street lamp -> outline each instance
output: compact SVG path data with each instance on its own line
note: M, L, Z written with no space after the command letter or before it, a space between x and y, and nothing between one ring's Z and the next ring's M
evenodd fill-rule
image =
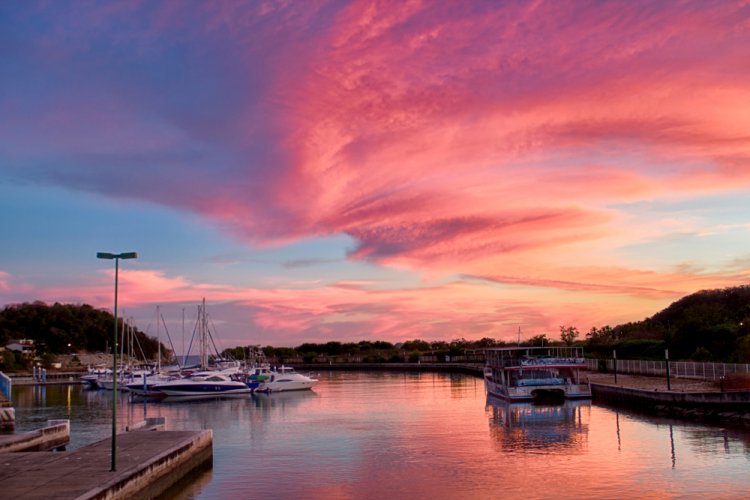
M129 252L117 254L102 252L97 252L97 258L102 259L115 260L115 276L114 299L114 325L113 348L113 385L112 414L111 460L111 472L116 471L116 420L117 398L117 338L118 328L117 315L118 293L118 281L119 259L136 259L138 256L136 252Z

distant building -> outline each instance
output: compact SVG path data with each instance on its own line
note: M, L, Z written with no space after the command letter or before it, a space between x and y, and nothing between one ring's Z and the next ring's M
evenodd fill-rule
M25 356L34 356L35 352L34 341L30 339L21 339L19 340L14 340L7 344L5 348L10 351L21 352Z

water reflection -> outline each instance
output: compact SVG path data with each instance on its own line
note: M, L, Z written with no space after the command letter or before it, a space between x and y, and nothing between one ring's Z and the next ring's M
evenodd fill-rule
M490 414L490 433L504 452L537 452L541 451L545 453L566 452L579 449L586 443L588 434L588 416L591 406L591 401L567 401L563 404L551 405L538 405L531 403L511 403L488 395L486 409Z
M318 394L313 391L292 391L290 392L283 392L267 394L265 393L252 393L251 398L255 406L262 409L276 408L283 409L287 407L294 407L318 397Z
M131 399L118 393L118 425L137 423L148 417L166 416L167 430L212 429L214 437L214 469L194 475L196 482L175 493L173 498L302 498L314 500L336 498L495 498L518 495L527 498L626 498L744 498L750 490L750 429L650 417L585 401L555 406L513 405L485 396L482 379L434 373L413 374L323 371L314 391L167 403ZM18 431L39 428L48 418L71 418L71 450L111 436L112 392L83 391L80 386L18 387L13 387Z

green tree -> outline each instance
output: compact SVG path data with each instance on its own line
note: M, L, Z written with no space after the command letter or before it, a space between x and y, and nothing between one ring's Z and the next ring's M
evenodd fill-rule
M579 336L579 332L576 327L572 326L560 326L560 339L568 346L572 346L575 341Z
M540 334L527 339L523 344L536 347L542 347L551 343L545 334Z

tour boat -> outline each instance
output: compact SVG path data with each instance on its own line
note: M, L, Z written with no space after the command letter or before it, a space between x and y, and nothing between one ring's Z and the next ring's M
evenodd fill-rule
M301 390L311 389L318 381L318 380L296 372L293 367L282 366L261 375L268 377L260 383L255 390L261 392L275 392Z
M546 401L559 401L567 399L591 398L591 388L587 380L580 375L586 368L582 347L515 347L513 348L490 348L486 350L486 365L484 371L484 377L487 393L511 402Z

